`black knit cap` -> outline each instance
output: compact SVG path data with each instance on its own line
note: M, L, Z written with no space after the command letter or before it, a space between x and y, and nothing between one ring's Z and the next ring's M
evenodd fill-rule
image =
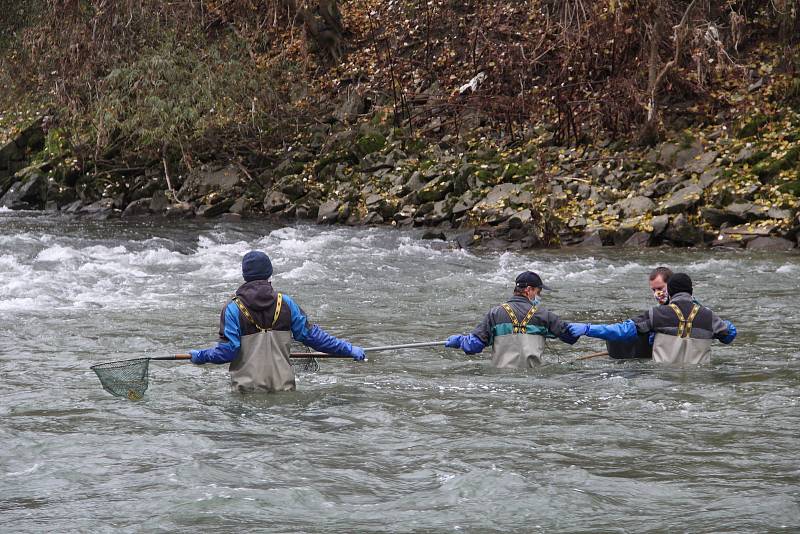
M249 282L255 280L267 280L272 276L273 268L270 259L264 252L258 251L250 251L243 257L242 264L242 270L244 281Z
M668 295L672 296L681 293L687 293L691 295L693 292L692 282L689 276L684 273L674 273L669 279L667 286Z

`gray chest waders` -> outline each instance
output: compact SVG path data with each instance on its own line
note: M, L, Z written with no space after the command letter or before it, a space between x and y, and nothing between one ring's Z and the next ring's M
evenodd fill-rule
M229 369L232 385L235 390L242 393L251 392L271 392L296 390L295 376L290 359L290 347L292 339L290 331L276 331L272 329L276 323L280 314L282 305L282 295L278 293L276 306L272 326L265 327L256 322L249 311L237 296L233 299L240 311L259 331L255 333L241 337L240 355L230 365Z
M511 306L506 303L502 305L511 319L513 328L511 334L499 335L494 337L492 348L492 364L498 368L531 368L541 364L541 357L544 351L545 336L527 333L527 326L537 309L533 306L522 321L518 321Z
M699 305L695 304L686 319L678 307L674 303L670 305L677 317L679 322L677 336L661 333L656 333L653 348L653 360L657 362L678 365L704 364L710 362L710 356L712 339L699 339L690 337L693 321L700 309Z

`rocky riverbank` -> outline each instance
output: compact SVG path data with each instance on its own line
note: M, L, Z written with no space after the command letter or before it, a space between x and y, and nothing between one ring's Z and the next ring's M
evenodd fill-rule
M321 124L284 150L270 154L275 165L256 176L237 163L201 165L186 176L168 177L157 167L101 175L82 172L73 159L62 153L53 157L54 136L45 119L35 121L0 148L0 206L12 209L46 209L92 218L175 217L235 218L260 217L332 224L424 227L428 237L452 240L460 246L480 246L498 249L573 246L657 246L662 245L787 250L797 247L800 234L800 113L788 110L775 117L756 116L734 125L717 124L676 133L672 139L648 149L607 142L570 148L555 146L546 125L531 130L511 143L478 128L468 141L445 135L433 143L403 136L399 131L362 120L352 126Z

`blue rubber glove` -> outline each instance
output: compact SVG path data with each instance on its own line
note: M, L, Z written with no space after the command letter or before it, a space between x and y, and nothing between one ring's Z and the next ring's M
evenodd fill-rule
M735 338L737 334L737 330L735 326L731 322L726 320L725 322L728 327L728 334L724 337L719 340L725 344L730 344Z
M655 332L650 331L648 335L648 342L651 346L654 344Z
M450 348L461 348L461 341L462 335L453 335L449 336L445 344L445 347Z
M192 363L196 364L200 364L205 363L198 360L200 354L200 350L190 350L189 353L190 354Z
M352 346L351 353L352 356L355 361L362 361L366 359L366 355L364 351L361 347L356 346Z
M584 323L568 323L567 328L569 333L572 337L577 338L587 334L591 325Z

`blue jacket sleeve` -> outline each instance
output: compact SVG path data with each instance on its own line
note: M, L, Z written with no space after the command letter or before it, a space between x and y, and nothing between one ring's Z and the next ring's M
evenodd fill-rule
M619 323L604 325L590 325L587 336L611 341L635 339L637 336L637 327L633 320L627 320Z
M221 331L225 341L221 341L217 346L209 349L191 351L192 356L191 361L196 364L214 363L219 364L230 363L238 357L241 343L240 338L239 312L236 304L232 302L227 305L223 314Z
M285 295L283 297L284 304L288 305L291 311L291 327L293 339L318 351L324 353L348 356L352 355L352 344L344 340L341 340L327 333L317 325L313 325L309 326L307 317L300 307L289 297Z

